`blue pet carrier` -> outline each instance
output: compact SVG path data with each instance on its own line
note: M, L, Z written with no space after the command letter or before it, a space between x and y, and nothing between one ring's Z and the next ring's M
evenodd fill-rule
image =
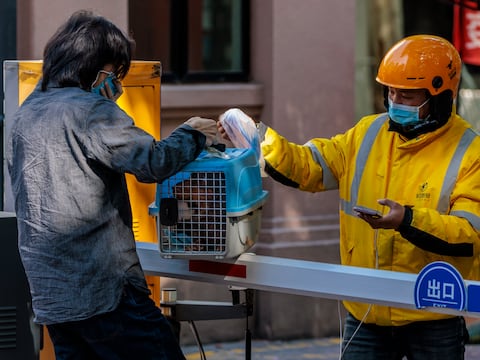
M150 214L157 216L157 226L160 253L163 258L183 257L220 259L236 257L248 249L256 242L260 229L262 207L269 193L263 190L259 166L255 153L250 149L227 148L224 153L214 149L203 151L196 160L186 166L178 173L158 184L155 203L150 206Z

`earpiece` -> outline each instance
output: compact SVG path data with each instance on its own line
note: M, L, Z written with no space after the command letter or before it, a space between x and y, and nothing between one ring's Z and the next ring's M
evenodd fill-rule
M434 89L438 90L443 84L443 80L441 76L435 76L432 80L432 85Z

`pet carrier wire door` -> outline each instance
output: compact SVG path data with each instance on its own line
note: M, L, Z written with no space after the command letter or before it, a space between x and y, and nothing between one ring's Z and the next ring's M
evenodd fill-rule
M157 185L156 202L150 206L151 213L157 217L157 227L161 257L170 258L176 257L213 258L219 259L235 257L241 254L256 242L260 228L262 207L268 195L262 188L259 165L254 152L249 149L227 148L224 153L214 149L202 152L198 158L179 172Z

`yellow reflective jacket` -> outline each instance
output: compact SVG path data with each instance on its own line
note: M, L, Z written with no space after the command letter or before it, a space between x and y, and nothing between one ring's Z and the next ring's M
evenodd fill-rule
M454 113L447 123L439 129L410 140L403 139L398 133L389 130L389 122L386 114L368 116L362 119L351 129L330 139L316 138L303 145L291 143L270 128L264 128L264 138L262 148L267 173L276 180L304 191L317 192L338 188L340 197L340 246L341 264L346 265L412 273L419 273L423 267L434 261L445 261L457 268L465 279L479 280L480 220L480 138L467 122ZM369 305L356 302L344 301L345 308L360 320L367 314L366 322L389 326L403 325L409 322L447 318L451 315L373 305L368 312ZM387 229L373 230L366 222L357 217L352 208L356 205L366 206L387 214L389 209L378 205L377 199L388 198L411 208L411 224L398 231Z

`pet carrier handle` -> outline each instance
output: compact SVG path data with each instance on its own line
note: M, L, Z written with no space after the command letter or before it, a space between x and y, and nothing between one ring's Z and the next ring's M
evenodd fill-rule
M206 148L205 153L210 155L211 156L220 158L225 159L230 159L230 156L227 154L226 149L226 145L222 143L216 143L218 144L213 144L210 146Z
M213 144L209 147L212 147L221 152L225 152L226 148L226 145L222 143L216 143L218 144Z
M160 223L165 226L173 226L177 224L178 218L178 202L176 198L162 198L160 204L159 216L160 218Z

